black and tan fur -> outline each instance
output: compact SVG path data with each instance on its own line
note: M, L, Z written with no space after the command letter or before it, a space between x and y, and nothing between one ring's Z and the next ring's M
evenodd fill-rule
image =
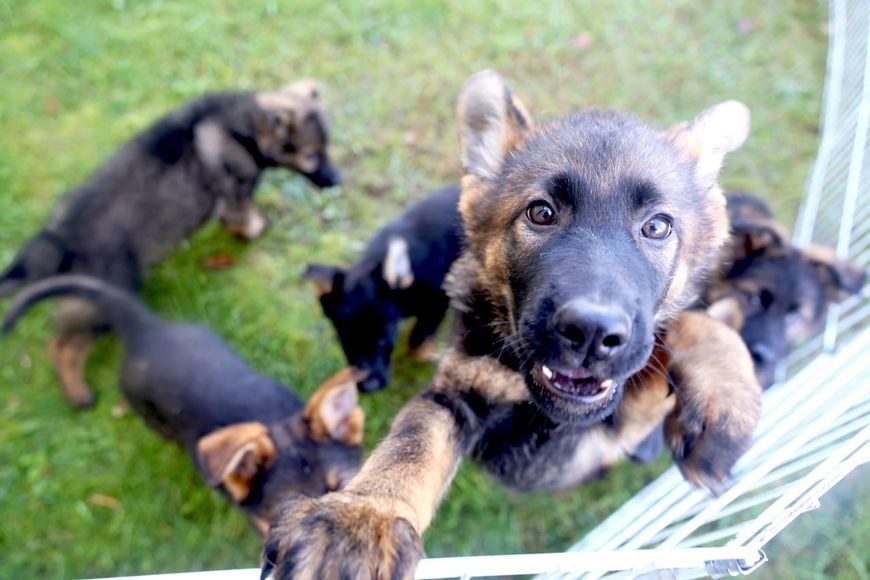
M183 240L215 216L230 230L250 240L264 232L268 222L254 204L254 193L262 172L270 167L286 167L302 174L319 186L336 185L339 177L327 154L328 126L317 82L300 81L277 91L212 93L172 111L127 142L83 183L64 195L41 230L24 245L10 267L0 277L0 297L7 296L27 284L58 274L79 273L97 277L129 290L137 289L149 268L172 251ZM87 304L67 301L58 316L51 351L67 398L78 407L91 405L93 396L82 377L88 350L103 322Z
M433 338L449 307L449 299L443 288L444 281L453 263L459 255L463 240L461 216L458 209L459 187L453 184L436 191L410 206L397 218L389 222L375 233L356 262L347 268L317 263L309 264L304 276L314 282L324 314L330 319L349 364L363 372L367 378L359 384L361 390L369 392L383 389L390 380L391 359L401 318L413 317L417 319L407 339L410 353L420 360L429 360L434 352Z
M77 296L94 305L126 347L119 380L121 390L133 410L156 432L183 445L208 485L216 487L247 515L257 529L264 534L284 499L292 495L316 496L337 489L357 471L361 462L364 413L358 405L356 382L359 377L346 368L323 383L306 404L285 385L250 368L220 337L203 325L170 322L160 319L131 294L99 280L82 275L66 275L43 280L28 287L15 299L4 320L3 330L7 332L32 305L47 297Z
M344 490L315 500L292 501L270 532L264 555L264 573L276 578L411 578L422 551L421 539L463 456L473 458L504 483L516 489L560 489L578 485L630 453L665 420L668 442L685 477L694 483L716 488L747 445L759 415L760 395L747 350L732 329L702 313L681 313L695 298L698 284L727 235L725 203L716 181L725 154L739 147L748 134L748 110L738 103L724 103L668 131L658 131L636 119L617 113L588 111L532 128L530 116L497 74L489 70L470 77L461 94L458 107L464 173L461 203L468 245L447 281L459 323L453 348L442 361L430 386L398 412L390 433ZM674 234L647 239L665 232L671 219Z
M727 196L731 235L717 269L702 293L702 302L710 315L720 319L740 333L751 354L759 382L766 388L773 384L777 367L793 346L820 331L830 305L862 290L866 277L864 269L838 258L831 249L814 245L799 247L789 243L786 228L774 220L772 212L762 199L748 193L732 193Z

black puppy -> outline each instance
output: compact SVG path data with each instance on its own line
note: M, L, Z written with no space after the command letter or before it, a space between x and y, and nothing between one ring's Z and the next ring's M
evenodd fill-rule
M731 226L731 237L722 256L720 268L705 289L704 302L708 305L708 313L725 322L740 333L751 353L759 381L765 389L774 383L776 367L795 344L822 330L828 306L862 290L866 274L863 268L838 259L830 249L817 246L797 247L789 243L787 231L774 220L771 210L762 199L748 193L731 193L726 200Z
M356 377L347 368L327 380L306 404L282 384L251 369L220 337L203 325L164 322L129 293L97 279L75 274L45 279L25 289L13 303L4 320L3 329L8 332L33 304L50 296L79 296L96 305L127 348L121 371L121 390L133 409L158 433L183 445L208 484L219 487L246 515L263 535L283 499L291 495L317 496L337 489L357 471L362 459L363 410L357 406Z
M11 294L24 285L60 273L80 273L95 276L128 289L136 289L148 268L171 252L183 240L216 215L228 229L248 239L257 238L267 226L267 219L257 210L252 197L263 169L280 166L300 172L320 187L338 184L338 175L327 154L328 128L318 85L313 81L299 81L278 91L214 93L206 95L171 112L126 143L85 182L67 193L59 202L45 226L27 242L7 271L0 276L0 298ZM77 406L88 406L94 401L82 374L94 333L102 325L91 309L68 304L59 318L51 349L67 398Z
M375 391L385 387L390 378L390 359L394 345L399 321L405 317L417 317L409 338L410 349L421 359L428 358L432 352L431 340L448 310L449 300L442 287L447 273L459 254L463 243L462 223L458 208L459 188L453 184L435 192L410 207L397 219L389 223L376 233L357 262L347 269L321 264L309 264L304 276L315 282L323 310L334 326L349 364L368 374L358 387L365 391Z

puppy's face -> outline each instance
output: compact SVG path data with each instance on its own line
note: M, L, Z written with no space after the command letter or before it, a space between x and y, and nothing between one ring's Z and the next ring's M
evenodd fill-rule
M487 289L504 308L508 338L520 362L532 395L545 412L555 420L589 424L611 413L621 398L623 382L647 363L654 344L656 325L687 305L694 295L695 284L728 232L724 200L715 182L723 155L741 145L748 130L748 111L738 103L725 103L702 114L694 122L663 132L620 114L595 112L576 115L533 129L525 110L496 73L484 72L469 79L460 98L459 111L465 171L461 204L470 249L479 260Z
M795 248L783 240L781 229L772 224L758 224L736 223L726 256L729 261L709 286L704 297L711 315L723 321L740 333L752 356L758 381L765 389L773 384L777 367L792 346L819 332L823 326L828 306L860 290L864 280L864 270L836 259L832 254L820 248Z
M388 299L389 289L385 282L376 274L360 274L345 271L337 267L318 264L310 264L304 276L315 283L323 311L333 325L348 363L365 374L365 378L360 380L358 387L367 393L385 388L390 379L390 364L401 315L393 301Z
M316 497L342 488L358 470L362 461L362 438L364 414L357 404L356 376L348 368L326 381L311 398L301 416L289 418L286 422L267 426L257 422L235 424L218 430L200 439L197 450L200 467L210 485L221 486L233 501L248 514L255 525L265 534L269 524L279 512L282 504L288 497L296 495Z
M278 91L257 93L256 100L261 111L257 125L257 140L261 153L271 164L292 169L302 174L318 187L330 187L340 184L340 177L328 154L329 130L328 118L322 103L322 90L317 82L305 80L296 82Z

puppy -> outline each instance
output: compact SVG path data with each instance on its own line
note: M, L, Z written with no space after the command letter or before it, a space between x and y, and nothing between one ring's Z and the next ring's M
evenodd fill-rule
M486 70L467 81L458 103L463 169L460 206L467 242L446 283L459 321L454 347L442 360L429 387L400 410L390 432L343 491L319 498L291 501L270 532L264 551L264 574L277 578L411 578L422 551L421 539L463 456L470 456L505 484L519 490L560 489L578 485L635 448L664 421L669 445L684 476L695 484L717 488L748 444L760 413L760 392L748 352L734 330L702 313L685 312L729 231L724 201L716 180L725 155L741 146L749 131L749 111L734 101L712 107L693 120L662 132L619 112L583 112L533 128L529 114L498 74Z
M366 373L368 377L358 385L364 391L381 390L390 380L390 361L399 322L404 317L417 317L409 338L409 349L420 359L427 359L433 352L432 339L448 309L449 300L442 287L448 270L459 255L463 238L461 217L458 210L459 186L450 186L437 191L410 207L398 218L385 226L375 234L357 262L347 269L321 264L310 264L303 276L314 281L324 313L333 324L349 364Z
M776 368L794 345L821 331L829 305L861 291L865 280L865 269L836 258L833 251L819 246L797 247L789 244L786 229L774 221L772 213L764 201L749 193L728 194L727 205L731 226L731 237L722 254L722 262L702 294L702 302L707 305L709 314L723 321L740 333L751 354L759 381L765 389L774 383Z
M97 277L127 289L137 289L148 268L169 254L178 244L215 215L230 230L250 240L259 236L268 224L254 204L253 195L263 169L283 166L301 173L319 187L338 184L338 175L327 153L328 126L317 83L303 80L278 91L211 93L176 109L128 141L84 183L67 193L59 202L45 226L26 243L6 272L0 275L0 297L7 296L26 284L60 273L81 273ZM51 348L66 397L79 408L93 404L93 397L84 380L83 369L95 333L103 324L90 308L68 303L59 315Z
M129 293L97 279L75 274L50 278L31 285L16 298L5 317L3 329L8 332L31 306L46 297L77 296L95 305L127 348L120 376L121 389L130 405L156 432L183 445L208 484L216 487L247 515L256 528L264 535L282 500L291 495L315 496L338 489L358 470L362 457L363 410L357 406L356 377L347 369L328 379L305 404L284 385L251 369L217 335L202 325L164 322Z

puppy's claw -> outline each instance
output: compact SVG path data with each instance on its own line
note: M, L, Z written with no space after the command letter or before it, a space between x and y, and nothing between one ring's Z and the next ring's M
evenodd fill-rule
M685 408L668 417L665 428L675 462L686 479L695 486L707 488L715 495L728 488L727 482L732 467L749 446L751 439L753 423L744 426L737 422L725 412L711 408L705 411L709 416L709 423L692 416Z

